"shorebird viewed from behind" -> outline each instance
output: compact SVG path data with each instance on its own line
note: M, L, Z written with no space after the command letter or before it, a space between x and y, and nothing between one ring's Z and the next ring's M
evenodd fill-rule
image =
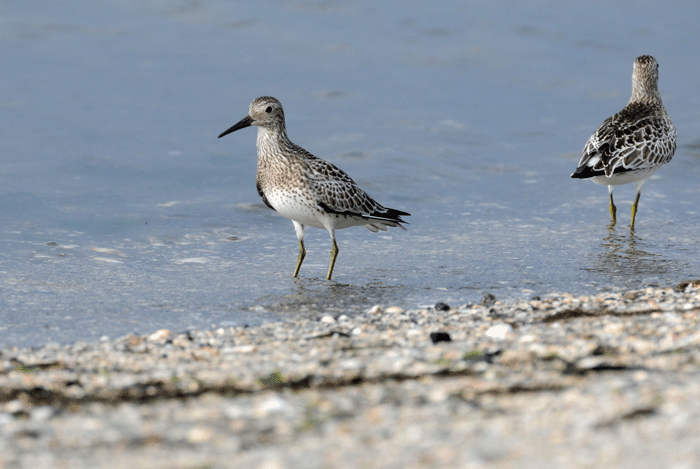
M672 159L676 148L676 130L663 104L658 88L658 63L652 56L644 55L635 59L632 78L632 96L623 110L605 120L585 144L581 159L576 170L571 177L584 179L589 177L594 183L608 185L612 223L616 223L616 208L613 201L613 186L635 182L636 186L636 197L632 206L630 227L634 228L636 214L642 189L645 183L659 167Z
M256 185L258 193L265 204L293 222L299 243L299 254L293 277L297 277L306 253L304 242L305 226L327 229L332 239L331 259L326 278L330 281L339 250L335 238L335 230L355 226L364 226L372 232L386 231L388 227L399 227L405 230L401 217L411 215L406 212L384 207L367 194L344 172L336 166L317 157L291 142L287 136L283 109L281 104L275 97L258 97L251 103L248 115L220 135L219 138L237 130L253 125L258 127L257 142L257 166Z

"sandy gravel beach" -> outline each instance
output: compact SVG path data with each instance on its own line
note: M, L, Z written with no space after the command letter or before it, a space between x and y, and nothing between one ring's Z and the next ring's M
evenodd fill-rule
M487 295L479 305L445 305L409 311L383 304L355 317L339 315L268 324L259 327L180 332L163 330L146 337L129 336L100 342L0 350L0 467L16 468L291 468L360 467L404 468L435 467L660 467L687 468L700 466L700 365L700 289L692 283L674 288L659 288L582 297L563 294L506 303Z

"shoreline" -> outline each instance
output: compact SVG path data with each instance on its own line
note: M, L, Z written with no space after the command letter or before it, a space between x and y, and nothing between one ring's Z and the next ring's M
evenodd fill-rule
M177 334L162 329L148 336L128 336L100 342L0 350L0 466L9 467L363 467L441 467L445 465L484 467L578 467L606 463L621 467L655 467L700 462L693 440L700 430L700 319L700 289L692 284L675 288L658 288L580 297L563 293L530 300L496 301L485 304L408 310L377 307L354 317L340 315Z

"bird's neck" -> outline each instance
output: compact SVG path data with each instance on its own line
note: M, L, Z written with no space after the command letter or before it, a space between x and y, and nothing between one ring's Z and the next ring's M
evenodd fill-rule
M292 145L287 136L285 128L276 127L270 128L262 127L258 127L257 142L258 164L259 169L263 167L274 166L287 159L284 149L288 148Z
M257 136L257 145L258 149L264 148L269 149L287 144L289 141L285 128L276 128L278 127L268 128L259 126Z
M647 79L633 79L632 94L629 103L638 102L650 105L662 105L662 100L658 88L657 82L650 77L645 78Z

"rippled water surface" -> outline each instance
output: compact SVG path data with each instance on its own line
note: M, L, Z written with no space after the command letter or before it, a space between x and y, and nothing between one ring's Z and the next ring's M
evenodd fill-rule
M700 5L696 2L517 2L163 1L4 2L0 25L0 345L37 345L135 333L258 323L278 318L359 312L375 304L415 307L443 301L455 305L479 301L487 291L501 298L527 297L561 291L579 294L676 283L700 275L700 65ZM306 244L308 253L298 281L291 278L298 247L292 223L264 207L255 190L255 131L247 128L219 140L216 136L245 115L252 98L272 94L284 104L290 139L342 168L381 203L411 213L409 230L374 234L360 227L337 232L340 251L333 282L324 281L331 243L326 231L310 229ZM634 233L627 226L635 188L621 185L615 192L620 223L609 228L607 188L570 178L586 140L604 118L621 109L629 99L632 62L640 54L653 54L660 63L660 89L679 135L677 155L644 188Z

